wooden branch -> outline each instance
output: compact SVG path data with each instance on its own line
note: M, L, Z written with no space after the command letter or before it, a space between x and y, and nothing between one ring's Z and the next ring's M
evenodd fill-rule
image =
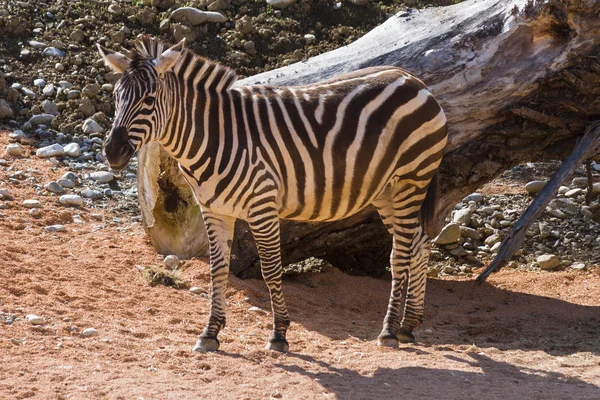
M497 272L509 261L520 246L524 239L527 231L534 221L543 213L551 199L555 196L564 179L568 177L581 163L584 159L588 158L595 153L600 144L600 120L592 123L586 130L583 136L579 141L573 151L563 163L559 169L546 184L510 231L504 238L500 247L497 255L487 268L477 277L477 283L482 284L492 272Z

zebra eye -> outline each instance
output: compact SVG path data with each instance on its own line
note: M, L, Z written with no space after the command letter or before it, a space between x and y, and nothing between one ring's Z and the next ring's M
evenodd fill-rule
M150 96L146 97L145 97L143 101L144 103L145 104L149 106L153 105L154 103L155 98Z

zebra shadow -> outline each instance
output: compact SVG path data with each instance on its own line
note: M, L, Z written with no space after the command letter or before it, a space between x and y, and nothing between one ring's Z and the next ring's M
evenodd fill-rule
M583 352L600 354L600 337L597 330L600 325L600 306L584 306L553 298L512 291L487 284L478 287L473 281L459 281L428 279L425 306L425 315L423 324L415 330L418 348L442 348L446 345L474 345L480 349L491 348L506 350L542 351L557 356ZM335 270L319 274L304 274L284 283L284 291L292 322L288 337L293 348L295 332L303 328L335 340L345 340L351 337L366 341L374 341L379 334L386 309L390 287L389 281L367 277L350 276ZM232 284L248 296L249 303L265 309L269 309L269 296L266 287L262 281L250 279L242 281L234 278Z
M600 387L559 373L514 366L479 354L469 353L464 355L465 359L447 356L449 360L455 363L455 368L443 369L418 366L408 366L400 368L378 368L372 374L364 375L353 369L336 367L307 355L293 354L287 356L312 365L310 371L300 366L293 360L289 361L294 364L275 363L274 366L290 373L305 376L320 384L326 397L348 400L377 399L396 399L400 398L460 400L467 399L560 399L597 400ZM293 396L293 387L281 394Z

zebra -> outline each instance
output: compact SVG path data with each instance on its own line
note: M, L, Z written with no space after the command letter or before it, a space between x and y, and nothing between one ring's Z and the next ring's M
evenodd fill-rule
M209 240L211 291L211 304L207 324L192 350L200 352L217 351L220 345L217 336L226 324L225 295L228 278L231 247L236 219L245 220L253 234L260 258L262 275L270 293L274 326L265 349L283 352L290 351L286 336L290 321L282 290L282 264L280 252L280 219L319 222L333 221L348 217L370 205L376 208L393 239L390 261L392 285L388 308L378 340L379 346L394 347L414 341L413 329L421 323L423 316L427 264L429 260L429 240L422 227L432 212L425 210L435 195L435 178L447 141L447 122L443 110L423 82L404 69L388 66L367 68L310 85L283 87L265 85L234 86L237 76L232 69L199 56L184 46L184 40L173 46L149 36L137 38L128 55L97 46L106 65L123 75L114 87L115 113L113 126L105 141L103 153L113 170L123 169L138 149L150 141L158 141L174 157L201 207Z

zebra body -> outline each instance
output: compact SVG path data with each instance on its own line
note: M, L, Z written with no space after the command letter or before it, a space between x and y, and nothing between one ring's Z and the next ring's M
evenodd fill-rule
M161 42L144 37L128 57L100 48L106 63L124 75L115 88L117 106L114 127L107 139L104 152L112 167L122 168L139 147L151 140L157 140L176 158L202 209L210 242L212 298L209 322L195 348L198 352L218 349L217 333L225 324L225 293L234 223L237 218L246 220L254 235L261 260L263 276L271 294L275 328L266 347L287 352L286 331L290 321L282 294L279 218L306 221L333 221L348 217L373 203L394 239L391 263L393 280L389 306L379 344L394 346L400 341L412 341L412 330L422 319L426 267L428 260L428 241L419 223L419 214L430 182L437 171L447 139L446 119L441 108L422 82L403 69L392 67L369 68L311 85L292 87L251 86L233 87L236 77L232 70L185 50L182 43L165 50ZM405 312L401 311L402 290L408 281Z

